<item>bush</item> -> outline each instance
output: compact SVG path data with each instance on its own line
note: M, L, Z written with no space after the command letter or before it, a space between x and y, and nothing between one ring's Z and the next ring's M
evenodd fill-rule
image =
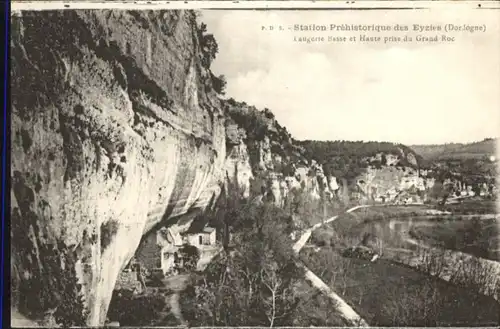
M346 248L342 254L343 257L356 258L358 259L371 260L375 253L373 250L367 247L361 246L358 246L354 247Z
M313 231L313 232L311 236L311 242L321 247L323 246L332 247L334 246L337 239L337 238L333 230L328 228L329 227L321 227Z
M225 94L225 91L227 83L226 79L224 75L221 75L218 77L212 74L211 73L212 84L214 89L218 94L223 95Z
M112 321L118 321L121 326L148 326L153 324L156 320L165 318L166 312L167 311L165 298L162 294L158 294L138 296L134 296L132 292L127 290L114 290L108 313L108 318Z
M288 236L292 222L290 216L271 204L250 204L227 204L225 211L231 214L234 246L224 254L220 256L208 266L195 286L182 293L181 300L183 314L193 326L248 326L291 325L294 311L299 303L294 291L293 286L302 273L294 264L294 255L291 249L292 242Z
M198 262L200 258L200 254L198 248L195 248L197 247L186 244L184 244L179 250L181 257L184 261L184 265L183 270L189 272L191 272L196 271L197 265Z

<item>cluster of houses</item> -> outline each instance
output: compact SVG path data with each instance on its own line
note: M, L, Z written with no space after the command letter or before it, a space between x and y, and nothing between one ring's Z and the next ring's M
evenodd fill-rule
M216 244L216 232L215 228L209 227L204 227L198 230L190 230L181 234L171 227L164 227L146 237L136 253L136 257L147 269L154 270L161 269L164 275L168 274L173 271L183 267L184 260L178 250L185 245L190 245L196 247L202 254L205 249L213 249Z
M196 247L202 259L204 254L214 254L220 247L216 239L216 229L208 226L203 227L192 229L182 233L178 232L173 227L163 227L145 236L134 257L119 276L115 289L127 288L139 292L145 287L144 273L160 273L163 275L173 275L182 270L187 260L182 257L186 257L180 251L183 247L188 246Z

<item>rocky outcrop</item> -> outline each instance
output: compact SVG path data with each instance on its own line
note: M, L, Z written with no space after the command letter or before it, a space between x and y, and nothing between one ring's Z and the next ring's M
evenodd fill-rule
M394 202L399 200L404 195L410 194L417 197L417 202L423 202L429 191L434 185L435 179L420 175L414 168L408 168L392 166L386 166L378 168L367 168L366 172L361 175L357 178L357 185L362 193L359 198L366 201L387 202Z
M281 127L268 108L261 111L252 106L231 99L223 102L227 118L227 144L228 154L239 154L239 162L229 155L228 162L228 173L234 172L233 166L238 169L240 185L244 181L245 186L250 186L251 194L259 194L264 193L271 196L277 206L283 206L287 197L292 190L299 190L306 193L315 200L324 197L333 198L339 188L335 177L325 175L322 166L317 164L314 160L310 161L304 156L302 147L298 145L284 127Z
M399 144L369 142L364 144L360 142L318 142L312 141L296 142L285 128L280 126L268 109L261 111L252 106L230 99L223 102L228 119L231 123L231 131L227 136L241 136L238 141L245 144L246 148L239 144L237 154L249 153L241 158L246 162L248 158L254 179L263 181L267 192L279 207L283 205L290 191L294 189L304 191L313 199L325 199L346 203L371 202L424 202L436 179L428 175L428 171L420 168L421 159L409 148ZM337 177L331 174L333 165L329 165L330 173L325 173L324 164L329 162L332 158L338 158L333 167L334 171L340 172L341 176ZM323 159L322 164L317 163L316 159ZM349 154L342 154L343 149Z
M215 193L223 177L226 151L224 120L219 101L212 89L208 71L201 63L200 47L194 13L181 11L130 12L120 11L60 11L56 12L25 12L12 19L12 266L18 274L13 280L14 301L23 315L57 317L67 305L74 305L81 296L88 313L84 320L89 325L103 325L111 295L118 274L134 253L143 234L161 221L175 226L177 217L195 208L204 208Z
M253 176L247 145L243 141L245 134L244 130L240 129L234 125L226 127L226 145L228 145L228 152L225 164L226 179L232 182L236 182L242 197L246 198L250 197L251 183Z

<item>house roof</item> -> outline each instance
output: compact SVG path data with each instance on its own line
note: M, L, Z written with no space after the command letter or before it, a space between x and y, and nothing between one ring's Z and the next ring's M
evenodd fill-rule
M208 218L203 216L199 216L192 221L190 226L187 231L183 232L182 235L187 235L203 233L209 233L214 232L215 228L208 226L209 222Z
M209 227L202 228L204 229L194 231L192 230L187 231L182 234L184 236L194 236L200 234L209 234L215 231L215 228Z

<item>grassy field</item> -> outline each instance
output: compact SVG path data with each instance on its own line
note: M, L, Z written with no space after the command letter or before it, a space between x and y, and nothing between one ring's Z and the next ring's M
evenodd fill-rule
M467 220L459 220L447 219L442 221L434 220L431 225L416 225L411 228L409 232L412 238L423 241L427 244L438 247L465 252L480 257L500 261L500 220L495 218L481 219L478 217Z
M383 260L373 263L357 259L343 258L329 248L325 247L316 253L311 249L305 249L301 254L302 258L309 268L319 276L347 301L371 326L490 326L499 325L500 305L493 299L452 285L441 280L429 277L412 269Z

